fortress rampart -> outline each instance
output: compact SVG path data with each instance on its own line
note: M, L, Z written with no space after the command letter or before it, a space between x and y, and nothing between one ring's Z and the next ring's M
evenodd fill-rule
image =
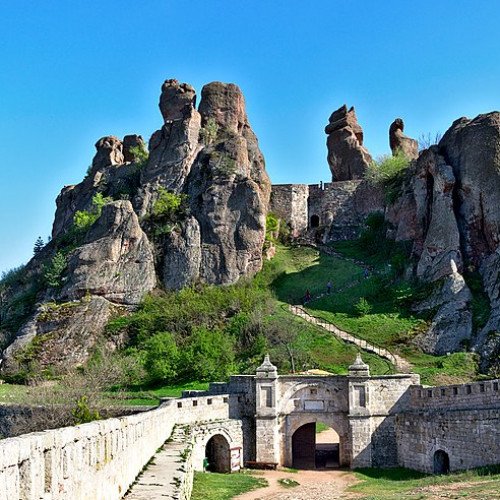
M0 441L0 498L36 499L97 498L107 500L122 498L143 468L160 447L168 448L172 457L167 472L172 492L166 498L190 499L193 471L202 469L205 456L209 455L214 464L226 471L236 470L247 461L273 462L288 466L295 465L298 454L314 453L314 423L324 422L338 434L339 465L352 467L389 467L398 465L426 472L445 472L500 463L500 400L499 379L431 388L420 385L418 374L400 374L371 377L368 366L359 359L350 367L348 376L279 375L267 358L254 375L234 375L228 383L213 383L207 391L186 391L181 398L167 400L157 409L123 417L104 420L78 426L28 434ZM312 429L313 443L307 442L306 429ZM296 436L300 434L302 440L298 449Z

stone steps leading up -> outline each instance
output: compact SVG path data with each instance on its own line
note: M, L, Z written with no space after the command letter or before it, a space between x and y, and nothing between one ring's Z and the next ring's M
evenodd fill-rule
M184 427L175 427L170 438L155 455L151 461L145 468L124 498L126 500L178 500L182 497L180 493L181 476L183 473L183 463L182 456L184 451L188 445L189 437L186 433Z
M353 344L368 352L374 353L390 361L400 373L410 373L412 366L408 361L401 357L392 353L388 350L374 345L368 342L340 329L333 324L319 319L311 315L300 306L289 305L289 309L291 313L310 323L315 325L333 334L338 338Z

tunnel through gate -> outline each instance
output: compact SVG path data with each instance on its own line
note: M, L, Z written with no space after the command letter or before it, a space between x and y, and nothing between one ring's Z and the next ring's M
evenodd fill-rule
M206 445L205 454L207 462L207 470L221 473L230 472L230 447L226 438L220 434L216 434L209 439Z
M292 436L292 462L294 468L303 469L320 469L335 468L339 467L339 436L333 429L323 424L312 422L299 427Z

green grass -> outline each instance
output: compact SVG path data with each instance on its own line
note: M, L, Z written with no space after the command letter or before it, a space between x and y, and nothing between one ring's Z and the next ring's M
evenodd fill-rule
M316 422L316 433L320 433L329 430L330 428L329 426L321 422Z
M148 405L155 406L160 403L160 398L167 397L180 397L183 391L190 390L208 390L209 383L194 381L178 384L161 386L147 389L141 386L130 388L120 394L119 403L127 405ZM112 400L113 398L113 393L109 393Z
M14 403L25 402L29 401L29 396L32 391L36 391L36 388L24 385L12 384L8 383L0 384L0 403Z
M208 383L194 381L194 382L183 383L174 385L167 385L153 388L133 387L119 393L107 392L106 395L110 405L122 405L126 406L133 405L158 406L161 397L180 397L183 390L204 390L208 389ZM30 400L30 395L36 392L38 388L29 386L5 383L0 385L0 403L12 403L29 404Z
M392 469L359 469L354 473L360 482L350 487L350 491L363 495L359 499L368 500L398 500L403 498L414 500L428 498L451 498L486 499L498 499L498 491L500 484L500 475L498 470L490 469L481 469L439 476L432 476L401 468Z
M240 494L268 486L266 479L256 477L246 472L242 472L234 474L202 473L200 472L195 472L191 500L229 500Z
M283 302L290 303L301 303L307 289L314 295L325 292L328 281L332 280L333 290L342 288L352 281L361 278L363 274L363 269L355 264L328 255L322 254L308 247L280 247L275 258L280 269L280 275L271 283L278 299Z
M386 348L407 358L414 366L414 371L420 374L422 383L432 385L467 382L475 378L478 371L477 356L471 353L461 352L445 356L426 355L411 343L412 339L427 327L426 318L420 317L411 312L409 305L427 291L401 280L392 281L387 275L390 269L382 251L370 253L362 249L357 242L339 242L334 245L336 250L346 256L366 263L372 267L373 273L367 278L363 278L363 268L357 264L331 256L327 256L309 248L279 248L276 258L281 270L272 283L278 299L283 302L297 303L308 287L314 296L325 291L325 283L331 278L333 285L333 293L311 302L307 307L310 313L378 346ZM304 322L304 328L297 341L303 344L302 350L307 351L315 367L343 375L357 349L353 346L339 341L329 334ZM390 367L379 357L363 352L363 357L370 367L373 374L382 374L390 372ZM360 315L354 306L361 298L365 298L371 306L370 314Z

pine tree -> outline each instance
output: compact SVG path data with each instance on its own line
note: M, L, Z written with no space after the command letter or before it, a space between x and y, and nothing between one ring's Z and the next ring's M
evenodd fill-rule
M34 255L35 255L41 252L45 245L45 244L42 238L39 236L35 242L33 251Z

